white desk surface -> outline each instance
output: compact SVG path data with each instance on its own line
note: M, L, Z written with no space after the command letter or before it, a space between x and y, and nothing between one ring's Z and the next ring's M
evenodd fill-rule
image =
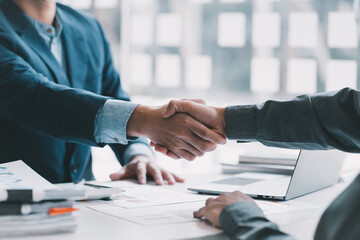
M159 240L164 239L197 239L204 237L203 239L228 239L220 229L215 228L205 221L195 220L191 222L161 225L162 226L144 226L130 222L126 220L103 213L81 206L78 218L78 228L76 232L56 235L33 236L18 238L10 238L8 239L49 240L61 240L84 239L89 240L94 239L155 239ZM318 221L322 213L331 202L350 182L351 178L344 181L333 186L292 200L317 205L315 208L276 214L271 215L266 217L278 224L282 230L294 236L298 239L312 239ZM189 218L191 218L191 211L196 210L204 205L204 202L193 202L190 203L151 207L154 212L181 209L187 209ZM187 183L173 186L161 186L169 189L186 192L187 186L201 178L213 178L214 174L200 174L198 175L190 174L185 177ZM137 210L141 213L141 207Z

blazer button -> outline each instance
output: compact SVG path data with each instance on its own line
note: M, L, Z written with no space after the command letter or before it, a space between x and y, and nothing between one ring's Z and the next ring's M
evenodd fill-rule
M71 171L74 175L75 174L78 172L79 167L77 163L75 163L71 165Z

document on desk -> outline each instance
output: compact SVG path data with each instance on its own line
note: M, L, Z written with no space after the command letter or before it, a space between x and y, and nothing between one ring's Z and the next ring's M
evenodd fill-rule
M135 208L129 209L116 207L112 205L105 204L89 205L88 208L100 212L119 218L123 220L144 226L152 226L172 224L179 223L192 222L196 222L201 220L193 218L193 211L200 208L204 205L203 201L199 202L192 202L179 204L169 205L156 206L149 208Z
M112 197L113 201L106 201L105 204L110 204L114 206L126 208L130 209L133 208L138 208L165 205L200 201L204 201L209 197L207 196L190 193L186 193L169 190L159 186L143 185L138 185L140 184L124 181L119 181L115 182L109 182L109 186L121 188L124 192L122 194L116 195Z
M311 204L299 201L297 198L296 200L288 201L277 201L259 200L255 200L255 201L267 216L276 214L287 213L293 211L298 211L310 209L314 209L319 208L319 206L314 204Z
M56 187L33 170L26 164L21 160L0 164L0 189L32 189L35 185L37 190L43 190L56 189Z

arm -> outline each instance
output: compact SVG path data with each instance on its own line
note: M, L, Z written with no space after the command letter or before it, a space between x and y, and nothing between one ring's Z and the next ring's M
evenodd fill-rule
M282 240L289 240L294 238L280 231L277 225L269 221L264 215L262 211L251 198L237 191L230 194L224 193L215 199L211 198L206 201L206 206L194 212L194 217L200 218L204 217L213 224L218 227L222 227L230 239L252 239L261 240L265 239Z
M334 148L349 152L360 152L360 134L358 122L360 121L360 92L349 88L345 88L337 92L333 92L317 94L311 96L307 95L303 95L287 101L268 101L262 104L255 105L235 106L230 106L226 108L215 108L187 101L172 101L163 115L167 117L171 116L177 112L185 112L190 114L210 128L217 129L229 139L233 139L246 142L247 141L258 141L268 146L301 149L320 150ZM158 150L165 152L166 150L158 146Z
M30 65L10 49L15 49L11 40L0 31L0 115L4 118L32 131L66 141L90 145L97 145L93 135L95 118L98 111L103 105L108 98L94 94L85 90L75 89L60 85L50 81L41 74L37 73Z
M288 101L268 101L261 105L241 106L228 107L225 114L226 122L226 131L229 139L238 139L244 141L258 141L266 145L278 147L316 150L335 148L349 152L360 152L360 134L358 122L360 121L360 92L346 88L337 92L333 92L317 94L311 96L307 95L303 95Z

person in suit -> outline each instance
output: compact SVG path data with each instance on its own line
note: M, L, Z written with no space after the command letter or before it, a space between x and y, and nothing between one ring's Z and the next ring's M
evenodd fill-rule
M323 150L336 148L347 152L360 153L360 91L345 88L336 92L321 93L313 95L303 95L287 101L268 101L262 104L237 106L229 106L225 108L216 108L189 101L180 101L172 100L163 115L166 119L178 112L187 113L230 139L237 140L239 143L257 141L265 145L270 146L296 149ZM204 207L194 212L194 216L198 218L204 217L216 226L222 227L231 239L294 239L280 230L277 225L266 218L261 210L251 198L240 192L234 192L230 194L224 193L216 198L209 198ZM340 239L358 239L360 235L360 207L359 203L360 195L360 173L351 184L335 199L322 216L313 239L335 240ZM177 156L162 145L151 144L159 151L171 157L177 158Z
M112 180L137 177L140 183L146 183L146 174L152 175L157 184L162 184L164 179L171 184L182 179L157 166L146 139L137 137L148 137L155 142L166 145L181 157L191 160L216 147L215 143L225 142L224 137L212 131L191 117L184 114L167 120L162 119L161 114L166 106L156 107L144 106L132 103L122 88L120 78L113 65L109 44L99 23L93 17L52 1L40 0L3 0L0 4L0 162L21 159L41 175L53 183L87 180L93 179L90 146L101 146L110 145L123 167L120 171L111 175Z

